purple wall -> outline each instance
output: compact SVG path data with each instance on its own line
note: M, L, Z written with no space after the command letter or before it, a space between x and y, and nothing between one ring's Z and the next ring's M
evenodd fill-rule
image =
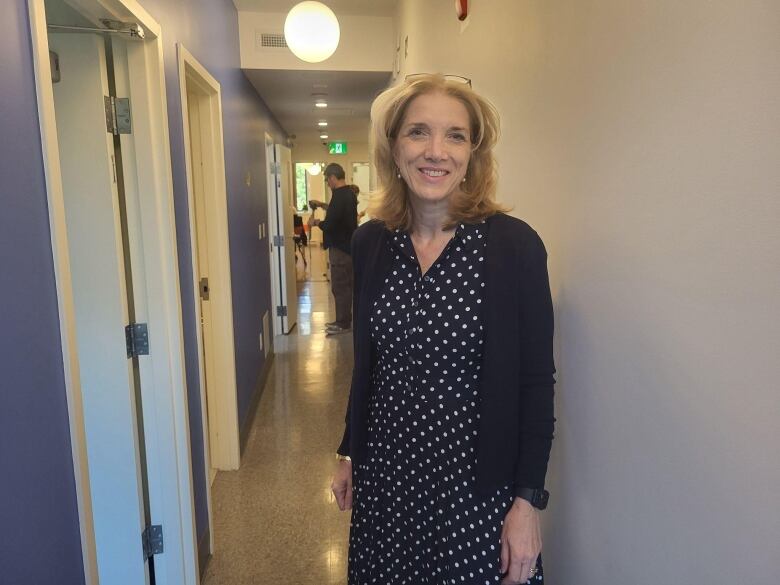
M2 195L0 221L0 281L2 285L0 353L0 465L4 477L0 485L0 581L12 583L83 583L82 565L69 434L46 199L41 156L29 30L25 0L0 1L0 19L8 29L0 38L1 89L0 97L0 162ZM244 423L265 362L258 343L262 314L270 308L269 255L257 236L259 223L267 221L264 131L281 141L283 132L240 70L237 14L231 0L142 0L141 4L162 25L182 301L197 529L199 541L207 535L206 472L204 466L195 318L176 43L181 42L221 84L222 94L238 390L239 420ZM244 182L247 173L252 175L251 187Z
M143 0L142 5L162 27L167 91L180 274L195 489L196 520L199 539L204 536L207 525L206 478L203 457L200 396L198 384L196 329L184 156L176 44L181 42L221 85L227 186L239 419L244 424L264 363L259 344L262 314L270 309L269 260L266 244L258 240L258 224L267 221L267 200L264 131L280 141L286 137L240 69L237 13L231 0ZM252 176L251 186L247 187L245 180L248 171Z
M84 581L64 379L56 295L32 62L30 31L25 0L0 1L0 20L6 29L0 37L0 249L0 425L0 583L80 584Z

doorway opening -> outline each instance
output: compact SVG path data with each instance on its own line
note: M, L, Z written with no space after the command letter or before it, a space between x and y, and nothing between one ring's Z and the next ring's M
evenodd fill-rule
M192 488L175 240L160 27L135 0L28 0L56 283L85 578L87 583L198 583L192 504Z
M231 276L230 269L225 172L220 85L185 47L178 45L180 87L187 180L196 318L199 325L197 332L205 465L208 472L206 496L210 527L212 523L211 487L217 471L239 469L240 452L233 325ZM209 529L208 540L204 539L207 550L201 550L200 557L205 559L213 550L213 532Z
M296 250L294 216L297 209L295 199L293 166L290 147L274 143L272 137L266 133L266 159L269 163L268 174L268 198L272 293L275 335L289 334L297 321L298 306L296 268Z

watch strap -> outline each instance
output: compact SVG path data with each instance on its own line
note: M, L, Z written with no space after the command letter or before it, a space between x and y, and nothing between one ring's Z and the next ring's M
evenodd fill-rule
M535 488L515 488L515 496L524 499L530 503L531 505L540 510L544 510L547 506L549 498L549 493L547 490Z

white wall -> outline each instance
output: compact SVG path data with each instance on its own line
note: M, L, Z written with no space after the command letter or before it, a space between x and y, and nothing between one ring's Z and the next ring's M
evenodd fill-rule
M341 34L338 48L332 56L321 63L311 64L300 60L287 48L276 49L260 47L257 40L258 33L283 33L286 13L264 13L240 11L238 14L241 63L242 69L273 69L339 71L391 71L393 63L395 46L393 17L342 15L338 16Z
M349 141L347 145L348 151L346 155L332 155L328 154L328 149L319 142L314 142L295 144L292 150L293 162L322 162L327 164L332 162L340 164L345 170L347 184L352 182L352 162L365 162L369 161L369 156L368 143L353 142Z
M780 224L780 3L766 0L601 1L506 0L472 3L473 13L462 35L450 4L401 0L398 21L402 37L409 34L409 53L401 72L435 71L472 76L475 89L493 100L502 114L501 198L538 229L548 246L557 320L557 432L549 478L552 500L545 517L545 567L550 583L586 585L727 584L776 585L780 580L778 549L780 535Z

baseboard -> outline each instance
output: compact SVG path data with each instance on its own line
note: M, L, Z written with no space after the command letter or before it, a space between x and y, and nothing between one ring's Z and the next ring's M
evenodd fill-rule
M262 370L258 378L255 391L246 418L243 422L240 432L240 451L242 457L248 440L248 439L259 405L274 359L274 353L269 351Z
M201 581L205 574L206 569L211 558L210 543L210 528L207 526L198 543L198 557L200 576Z

